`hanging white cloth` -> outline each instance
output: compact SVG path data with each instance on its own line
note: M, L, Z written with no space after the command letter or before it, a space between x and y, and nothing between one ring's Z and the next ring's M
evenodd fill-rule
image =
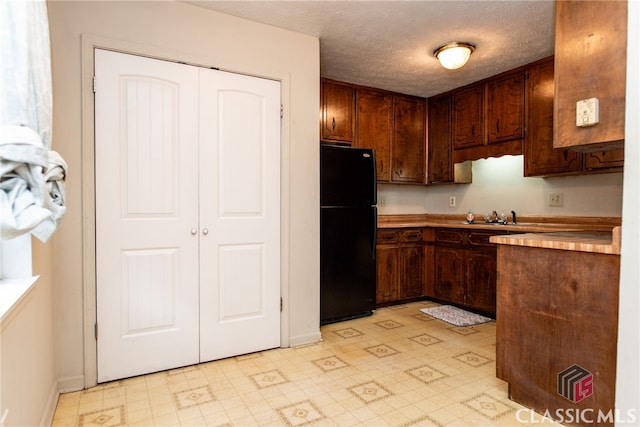
M26 1L0 1L0 239L10 239L29 232L45 242L55 230L66 210L65 205L64 181L67 165L58 153L51 151L52 96L50 42L46 2L42 0Z

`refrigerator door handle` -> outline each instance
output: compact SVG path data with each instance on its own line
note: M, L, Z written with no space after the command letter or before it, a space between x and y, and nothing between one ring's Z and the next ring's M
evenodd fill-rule
M372 259L374 260L376 259L375 254L376 256L376 248L377 226L377 207L373 207L374 216L373 214L374 219L372 223L372 232L371 247L371 251Z

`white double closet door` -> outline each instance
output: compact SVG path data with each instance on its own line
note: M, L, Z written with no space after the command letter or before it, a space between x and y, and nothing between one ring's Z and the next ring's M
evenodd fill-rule
M280 343L280 82L103 50L95 50L95 137L97 328L98 382L102 382L277 347Z

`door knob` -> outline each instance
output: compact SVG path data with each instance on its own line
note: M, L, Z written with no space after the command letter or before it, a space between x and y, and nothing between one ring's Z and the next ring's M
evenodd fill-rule
M202 231L203 236L204 235L207 235L209 232L210 231L206 228L205 227Z

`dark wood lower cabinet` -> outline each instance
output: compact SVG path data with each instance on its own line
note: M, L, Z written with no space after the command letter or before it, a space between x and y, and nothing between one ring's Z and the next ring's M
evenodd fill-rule
M376 249L376 264L377 274L376 303L382 303L398 300L399 296L397 283L398 265L399 252L397 246L387 244L385 245L378 245Z
M466 255L466 272L467 282L464 305L480 310L491 313L495 313L496 309L496 279L497 273L496 256L496 252L495 248L484 248L481 250L470 250Z
M491 235L508 234L504 231L487 231L449 228L407 228L403 229L378 229L376 252L377 278L376 302L380 306L427 297L491 314L496 312L496 246L488 241Z
M460 304L464 304L464 251L459 249L446 247L436 247L434 250L434 296L438 299Z
M506 234L506 232L497 232L477 231L462 229L435 229L435 239L428 244L433 245L433 269L434 273L433 286L433 297L444 302L448 302L478 310L491 314L495 314L496 308L496 246L488 242L491 235Z
M403 244L399 249L400 272L399 277L399 293L401 299L422 297L424 258L424 247L421 241L419 244Z
M386 305L403 300L419 298L423 296L423 283L425 260L422 230L418 228L408 228L406 229L387 229L378 231L376 251L377 281L376 301L378 305Z

